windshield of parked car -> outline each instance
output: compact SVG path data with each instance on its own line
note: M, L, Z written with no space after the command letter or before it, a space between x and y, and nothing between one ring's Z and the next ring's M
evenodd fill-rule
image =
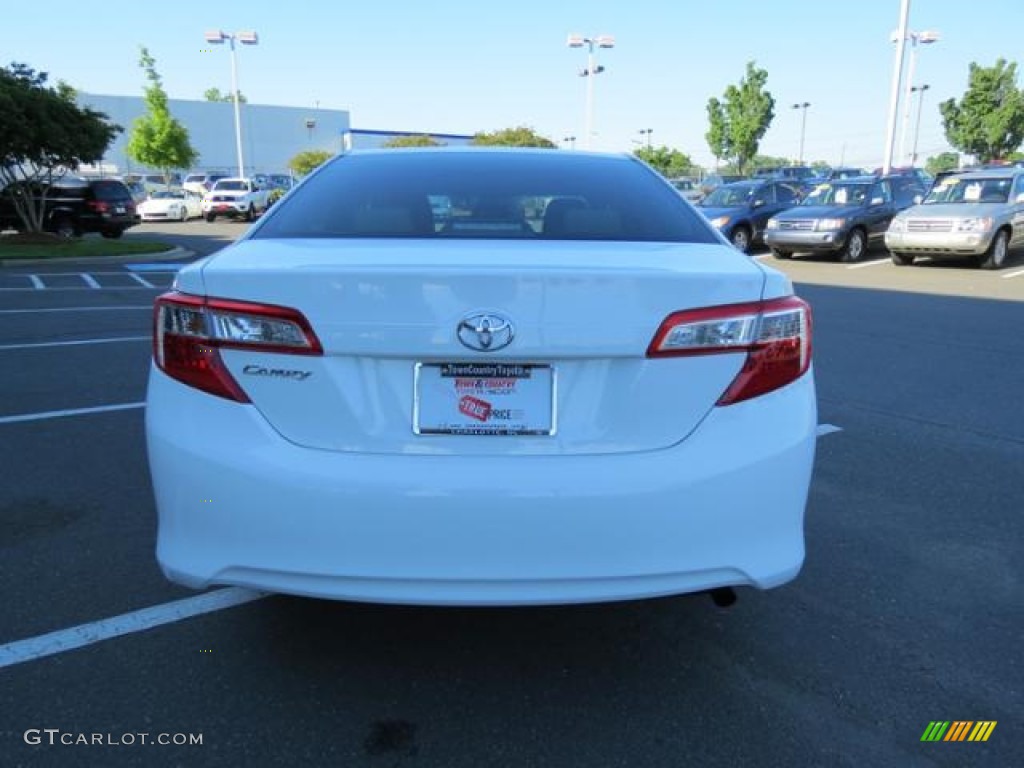
M823 183L814 187L800 205L807 206L858 206L863 205L872 183Z
M388 150L341 155L319 170L274 207L252 236L258 238L399 238L403 237L687 242L718 243L708 223L650 168L631 158L545 150Z
M964 203L1007 203L1012 183L1011 178L979 178L947 177L938 182L925 199L923 204Z
M218 191L248 191L248 186L245 181L237 180L221 180L215 184L214 189Z
M699 205L706 207L733 207L744 206L750 201L754 194L756 186L752 185L745 185L733 186L720 186L707 196Z
M184 192L180 191L160 191L151 195L151 199L184 199Z

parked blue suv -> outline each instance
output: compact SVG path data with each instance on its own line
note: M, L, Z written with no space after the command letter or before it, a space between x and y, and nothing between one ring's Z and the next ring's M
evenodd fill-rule
M796 182L752 179L721 185L696 205L697 209L740 251L749 252L752 246L763 241L763 235L767 221L774 215L800 203L800 189Z

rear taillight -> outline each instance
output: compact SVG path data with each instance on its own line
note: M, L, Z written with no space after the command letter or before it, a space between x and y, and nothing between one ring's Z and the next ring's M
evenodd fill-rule
M104 213L108 211L110 207L107 202L101 201L91 200L93 201L87 201L87 207L96 212L100 213Z
M322 347L304 316L296 310L279 306L196 296L171 292L156 298L154 317L154 360L159 369L178 381L212 394L246 404L249 399L224 365L219 352L220 348L235 348L295 355L322 355Z
M719 399L717 405L730 405L776 390L797 379L808 370L811 360L811 313L809 305L796 296L772 300L681 311L672 314L663 321L647 351L647 357L689 356L744 352L747 356L743 367Z

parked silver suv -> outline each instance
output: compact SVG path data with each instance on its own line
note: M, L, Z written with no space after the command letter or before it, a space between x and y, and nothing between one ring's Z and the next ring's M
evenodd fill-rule
M961 173L943 178L932 189L922 203L907 209L893 219L885 235L885 242L896 265L910 265L916 256L927 256L933 259L973 257L977 265L984 269L998 269L1003 266L1010 250L1024 245L1024 169L1008 168Z

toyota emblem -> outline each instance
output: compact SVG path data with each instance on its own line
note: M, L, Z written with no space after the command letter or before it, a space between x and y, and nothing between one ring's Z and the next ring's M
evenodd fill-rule
M499 350L509 345L514 338L514 330L511 321L503 315L495 313L480 313L467 316L458 324L457 335L461 343L465 346L476 351L487 352Z

